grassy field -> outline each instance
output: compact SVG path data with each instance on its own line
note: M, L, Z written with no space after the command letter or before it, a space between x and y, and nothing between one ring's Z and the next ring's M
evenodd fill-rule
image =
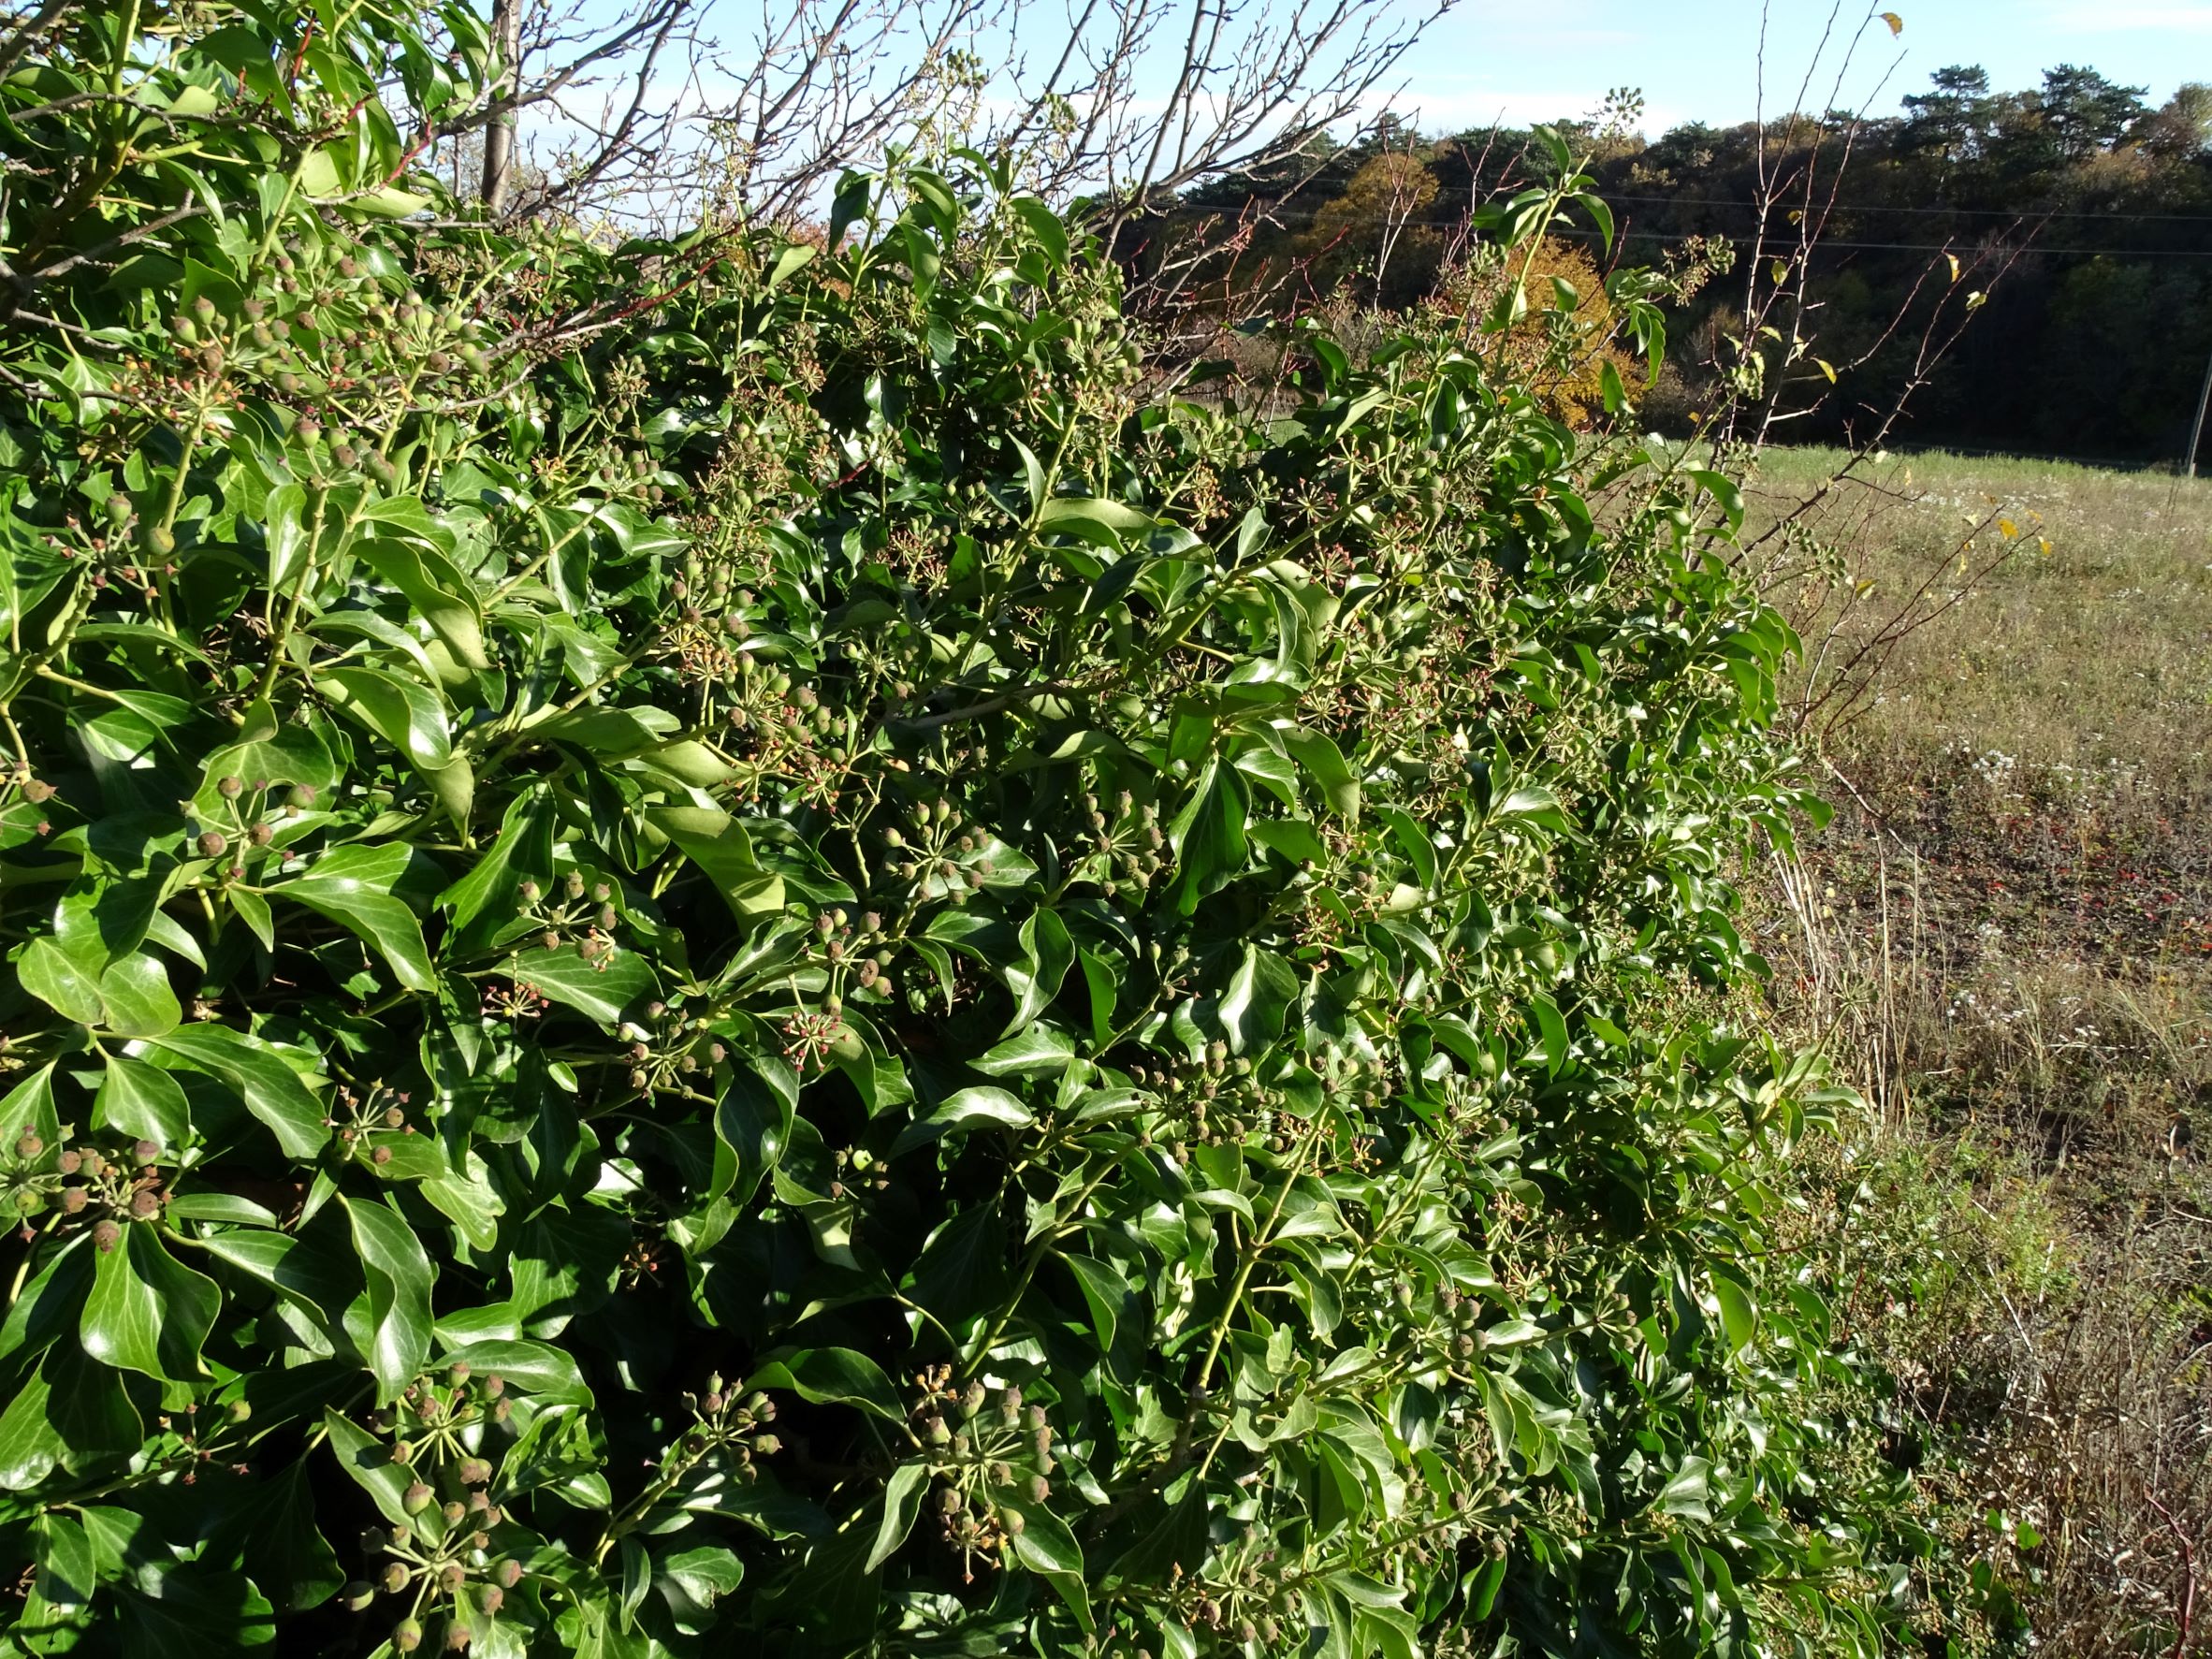
M1754 565L1809 645L1795 705L1838 820L1768 871L1759 901L1777 1017L1830 1044L1875 1109L1835 1173L1853 1188L1854 1317L1905 1380L1905 1412L1937 1448L1928 1477L1993 1519L1978 1547L2020 1586L2045 1653L2080 1655L2212 1652L2212 484L2030 461L1897 457L1832 489L1797 531L1759 542ZM1811 450L1768 454L1752 490L1754 536L1815 493L1843 458Z

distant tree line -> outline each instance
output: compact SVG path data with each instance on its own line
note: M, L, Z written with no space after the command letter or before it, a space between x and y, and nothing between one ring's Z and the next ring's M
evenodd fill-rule
M1947 66L1886 119L1839 110L1719 128L1694 122L1650 141L1633 128L1639 102L1618 94L1604 115L1567 124L1619 217L1621 239L1608 255L1590 231L1579 232L1600 265L1739 255L1727 280L1707 284L1674 320L1685 367L1647 399L1644 413L1662 428L1695 425L1745 310L1747 285L1783 277L1746 262L1767 200L1767 232L1796 247L1793 210L1819 219L1818 245L1808 265L1817 358L1851 370L1786 436L1837 441L1865 430L1910 391L1899 440L2143 462L2173 461L2184 448L2212 342L2212 85L2186 84L2161 106L2087 67L2061 64L2030 90L1999 93L1980 67ZM1189 304L1230 321L1242 309L1365 305L1398 311L1434 298L1475 247L1469 211L1524 176L1529 133L1472 130L1437 138L1387 118L1359 139L1206 182L1180 196L1129 257L1169 264L1192 241L1215 250L1183 287ZM1972 323L1931 375L1922 372L1920 320L1951 285L1951 259L1986 292Z

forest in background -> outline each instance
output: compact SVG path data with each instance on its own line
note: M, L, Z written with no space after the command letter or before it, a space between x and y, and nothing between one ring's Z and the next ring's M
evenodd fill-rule
M1673 325L1683 344L1642 410L1652 426L1680 435L1711 406L1724 336L1741 327L1746 284L1797 274L1762 251L1756 274L1739 257L1761 229L1758 201L1768 200L1764 249L1794 254L1802 212L1812 229L1809 279L1818 357L1841 371L1836 389L1784 434L1791 442L1860 439L1911 392L1894 443L2041 453L2135 464L2174 464L2184 453L2212 340L2212 86L2187 83L2161 107L2088 67L2059 65L2033 89L1999 93L1980 67L1946 66L1887 118L1838 110L1718 128L1694 122L1647 141L1634 93L1616 94L1605 111L1562 127L1587 147L1622 233L1608 263L1733 267L1703 287ZM1349 303L1400 310L1438 295L1469 249L1469 211L1525 173L1532 134L1505 128L1428 137L1410 122L1384 119L1356 142L1317 150L1190 188L1127 256L1140 271L1207 247L1179 285L1186 308L1214 320ZM1986 301L1932 375L1923 354L1927 320L1954 284L1951 261Z

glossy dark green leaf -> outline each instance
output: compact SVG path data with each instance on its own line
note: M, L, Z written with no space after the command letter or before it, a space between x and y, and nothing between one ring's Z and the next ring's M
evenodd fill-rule
M750 1066L735 1065L714 1116L716 1135L731 1156L726 1181L720 1182L720 1194L735 1206L749 1203L760 1184L779 1163L791 1133L794 1112L794 1092L778 1086Z
M704 873L741 923L779 912L785 902L782 878L758 865L742 826L726 813L710 808L661 808L647 814L647 822L667 837Z
M94 1120L96 1127L110 1128L135 1139L147 1139L164 1146L182 1145L190 1132L189 1107L183 1091L170 1072L119 1054L109 1057L95 1103Z
M1361 785L1336 744L1324 734L1295 727L1283 730L1282 738L1302 769L1307 774L1331 809L1346 819L1357 820L1361 804Z
M352 555L400 592L450 649L455 660L468 669L491 666L484 647L482 613L470 583L447 557L435 549L387 537L371 537L353 543Z
M1091 1620L1083 1553L1070 1528L1048 1506L1026 1500L1005 1500L1003 1506L1021 1516L1024 1526L1008 1534L1007 1550L1010 1557L1026 1570L1044 1577L1075 1615L1080 1625L1088 1629Z
M906 1284L910 1296L947 1329L962 1332L984 1317L994 1302L1005 1294L1011 1279L1008 1230L993 1205L983 1201L971 1206L937 1228L914 1261Z
M811 1403L850 1404L886 1419L897 1420L904 1415L889 1380L876 1362L854 1350L834 1347L793 1350L758 1368L746 1382L747 1389L789 1390Z
M719 1545L704 1545L662 1551L657 1559L654 1587L667 1605L669 1615L678 1631L702 1635L715 1628L718 1603L735 1593L744 1580L744 1564L732 1550Z
M65 1466L85 1470L138 1452L149 1430L123 1374L98 1360L78 1345L64 1342L50 1349L41 1370L50 1389L47 1415L58 1438L68 1449Z
M317 680L318 688L335 707L392 746L424 773L436 772L452 761L450 725L440 697L421 683L403 675L375 668L342 666L329 669Z
M175 1029L183 1018L182 1009L162 963L150 953L138 953L115 961L101 974L97 987L105 1011L104 1023L113 1033L129 1038L157 1038Z
M601 1026L612 1026L633 1005L649 997L659 985L649 965L636 951L618 950L604 958L588 959L577 946L565 944L556 949L531 948L514 956L504 968L518 984L527 984L553 1001L567 1005Z
M866 1571L875 1572L904 1545L921 1507L922 1498L928 1486L930 1471L926 1463L910 1463L901 1464L886 1482L882 1501L882 1514L865 1565Z
M81 1234L36 1260L37 1269L18 1292L0 1327L0 1361L19 1353L36 1355L64 1334L75 1332L82 1301L94 1279L94 1249L89 1234Z
M317 1526L315 1494L311 1482L313 1458L301 1458L264 1483L240 1543L248 1575L280 1614L302 1612L323 1604L338 1592L347 1579L337 1554Z
M1034 1121L1033 1112L1018 1098L1005 1089L988 1085L979 1085L956 1091L927 1115L907 1126L891 1147L894 1157L944 1136L970 1132L982 1128L1023 1128Z
M1153 519L1145 513L1118 502L1099 498L1060 496L1047 501L1038 514L1038 526L1041 532L1069 534L1099 546L1112 549L1120 548L1126 537L1142 537L1155 528Z
M377 848L349 847L332 851L310 866L306 874L271 889L269 897L303 905L347 926L376 951L406 990L433 992L438 985L415 910L392 893L406 874L414 854L405 845L388 844Z
M1224 885L1244 867L1248 855L1244 835L1249 802L1247 788L1236 769L1216 761L1207 763L1167 836L1176 856L1176 893L1179 910L1186 915L1195 910L1201 899Z
M42 1375L34 1374L18 1388L0 1412L0 1491L23 1492L36 1487L46 1478L71 1448L50 1420L51 1387Z
M1066 1072L1076 1056L1075 1040L1068 1033L1041 1024L1032 1024L1014 1033L971 1062L974 1069L993 1077L1034 1077L1057 1076Z
M486 1340L448 1350L438 1362L443 1365L465 1364L478 1377L500 1376L505 1384L546 1404L589 1406L594 1399L573 1356L559 1348L540 1343L506 1340Z
M1017 933L1022 954L1020 962L1007 965L1007 982L1015 997L1015 1007L1004 1032L1010 1036L1030 1024L1053 1002L1074 958L1074 947L1063 920L1054 911L1039 909L1025 921Z
M1272 1043L1281 1032L1287 1011L1297 999L1301 987L1291 968L1273 953L1247 944L1243 958L1218 998L1216 1013L1233 1054L1256 1053Z
M240 1574L179 1565L138 1575L118 1597L118 1612L127 1651L155 1659L217 1659L221 1655L272 1654L277 1651L277 1632L271 1607L253 1583Z
M1550 996L1539 994L1531 997L1529 1006L1543 1047L1548 1070L1555 1077L1566 1065L1570 1055L1569 1039L1564 1019L1556 1004Z
M69 1020L95 1027L105 1025L106 1012L96 968L90 968L68 956L51 939L34 939L15 962L22 987Z
M1128 1298L1128 1288L1122 1276L1106 1262L1076 1253L1063 1252L1061 1257L1075 1278L1088 1310L1100 1351L1111 1350L1116 1339L1123 1304Z
M270 1130L284 1153L295 1158L313 1158L330 1136L321 1103L302 1077L270 1044L230 1026L213 1024L184 1025L153 1040L155 1046L195 1069L220 1078L236 1090L248 1110Z
M80 1608L90 1605L97 1587L94 1550L81 1524L68 1516L49 1512L39 1516L33 1526L34 1556L37 1567L36 1591L48 1603L58 1608Z
M327 1333L342 1333L346 1310L364 1290L366 1280L360 1263L325 1251L315 1244L278 1231L255 1227L209 1231L200 1242L207 1256L269 1287L300 1308Z
M1723 1324L1731 1352L1739 1352L1752 1342L1756 1332L1759 1316L1757 1303L1751 1288L1733 1273L1717 1267L1710 1272L1710 1283L1721 1312Z
M191 1382L205 1375L199 1353L221 1303L220 1292L212 1280L177 1261L165 1248L153 1225L126 1224L115 1247L95 1254L95 1276L80 1319L80 1336L85 1351L108 1365L174 1382Z
M368 1281L365 1302L349 1311L346 1323L377 1380L379 1403L387 1403L406 1388L427 1361L431 1337L430 1292L435 1273L422 1244L397 1208L387 1201L348 1198L342 1200L352 1230L353 1242Z
M434 1542L445 1535L444 1522L437 1505L412 1511L405 1502L408 1490L420 1478L413 1464L392 1462L389 1444L371 1435L333 1408L327 1408L321 1418L330 1451L348 1477L367 1492L378 1510L392 1526L406 1526Z
M517 793L485 853L438 896L437 904L447 910L451 927L458 933L472 937L509 919L521 902L520 887L527 880L549 889L553 879L553 806L550 792L534 786ZM487 923L484 928L473 927L480 917Z

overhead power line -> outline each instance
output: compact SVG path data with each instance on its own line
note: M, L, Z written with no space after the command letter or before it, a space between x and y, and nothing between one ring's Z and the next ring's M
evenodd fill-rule
M2056 246L2038 242L2023 245L2020 254L2063 256L2110 255L2129 259L2180 258L2212 259L2212 249L2150 249L2104 246ZM1971 244L1844 240L1817 236L1812 244L1815 250L1891 251L1971 253ZM1748 235L1713 231L1660 232L1628 225L1620 228L1617 240L1638 239L1664 242L1694 236L1710 240L1724 240L1741 246L1754 245L1760 240ZM1385 215L1366 222L1399 229L1426 228L1458 230L1465 228L1466 220L1398 220ZM1545 233L1551 236L1600 237L1593 227L1554 226ZM1794 245L1786 236L1769 235L1763 243L1780 255Z
M1826 214L1905 214L1937 216L1994 216L2024 221L2061 219L2114 223L2137 222L2212 223L2212 214L1954 208L1938 206L1853 204L1828 205L1815 202L1813 211ZM1755 204L1734 198L1620 195L1602 193L1606 201L1676 206L1707 206L1755 211Z
M2030 243L2017 250L2024 255L2109 255L2132 259L2170 258L2212 259L2212 249L2135 249L2113 247L2066 246ZM1841 240L1819 237L1811 245L1816 250L1943 252L1954 253L1972 252L1956 244L1940 244ZM1684 233L1747 246L1754 245L1760 240L1754 237L1715 232ZM1623 240L1633 237L1654 240L1675 240L1668 234L1628 226L1619 232ZM1597 231L1580 226L1554 227L1546 234L1598 237ZM1787 238L1768 236L1763 244L1780 254L1794 245ZM1429 227L1441 227L1448 222L1422 222Z

